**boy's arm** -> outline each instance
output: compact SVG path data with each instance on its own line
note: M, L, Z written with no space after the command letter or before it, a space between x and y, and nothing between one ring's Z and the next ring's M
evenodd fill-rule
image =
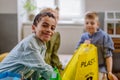
M106 36L108 37L108 40L106 40L107 42L108 49L106 49L106 64L108 75L109 80L118 80L116 76L112 73L112 67L113 63L112 54L112 50L114 50L114 45L111 37L110 36Z
M111 72L112 72L112 62L113 64L112 60L113 61L111 56L109 57L107 57L106 60L106 64L108 73Z
M108 48L106 49L105 50L105 54L106 52L105 56L106 62L106 66L108 74L108 76L109 80L118 80L116 76L112 73L112 67L113 63L112 54L112 50L114 50L114 44L111 37L109 35L105 36L107 38L103 38L106 40L104 40L105 42L104 47Z
M104 56L106 60L104 61L106 61L106 65L108 73L111 72L112 72L112 50L114 49L113 42L110 36L109 35L105 35L107 36L104 36L104 44L103 42L104 46L104 54L105 52Z
M109 80L118 80L116 76L112 73L112 64L113 62L112 57L108 57L107 59L106 57L106 67L107 65L108 76Z
M44 62L44 59L41 54L39 50L40 49L37 49L31 46L31 44L27 45L26 46L24 49L24 52L21 54L23 54L20 59L20 61L21 59L20 64L22 64L27 67L31 69L32 70L34 70L38 72L39 73L41 73L39 74L47 80L49 79L53 72L53 69L50 65L46 64L45 60Z
M84 43L84 36L82 35L79 41L76 46L76 49L79 49L77 48L81 45L80 44Z

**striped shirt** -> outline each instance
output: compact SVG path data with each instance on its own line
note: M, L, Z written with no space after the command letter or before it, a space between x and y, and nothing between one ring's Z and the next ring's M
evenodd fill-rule
M36 71L43 77L47 80L49 80L50 77L53 71L53 68L49 65L45 63L44 58L46 49L46 45L36 37L34 33L32 34L26 38L24 39L19 43L18 43L16 47L12 49L8 55L0 64L0 72L4 72L8 71L12 72L21 73L21 71L27 71L25 70L29 69L27 70L32 69Z

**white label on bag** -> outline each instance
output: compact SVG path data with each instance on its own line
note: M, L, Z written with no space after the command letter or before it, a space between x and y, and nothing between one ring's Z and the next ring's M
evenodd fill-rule
M54 72L53 74L52 72L52 78L56 78L57 76L58 75Z

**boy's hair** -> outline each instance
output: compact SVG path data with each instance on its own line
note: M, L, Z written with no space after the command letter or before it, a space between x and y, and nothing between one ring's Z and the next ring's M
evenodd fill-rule
M99 19L98 14L94 11L90 11L85 14L85 19L94 19L98 21Z
M35 17L33 23L33 25L37 26L37 25L42 18L46 16L50 17L56 20L55 16L50 12L40 12L42 13L38 13Z
M59 10L56 8L57 9L47 8L43 8L39 11L43 13L44 12L51 12L55 17L57 20L59 17L59 13L58 15Z

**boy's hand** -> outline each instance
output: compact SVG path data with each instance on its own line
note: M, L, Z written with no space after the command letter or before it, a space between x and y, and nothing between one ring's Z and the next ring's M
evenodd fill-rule
M91 42L90 38L89 40L85 40L84 44L85 43L88 44L92 43Z
M109 80L118 80L118 79L113 73L109 72L108 75Z

